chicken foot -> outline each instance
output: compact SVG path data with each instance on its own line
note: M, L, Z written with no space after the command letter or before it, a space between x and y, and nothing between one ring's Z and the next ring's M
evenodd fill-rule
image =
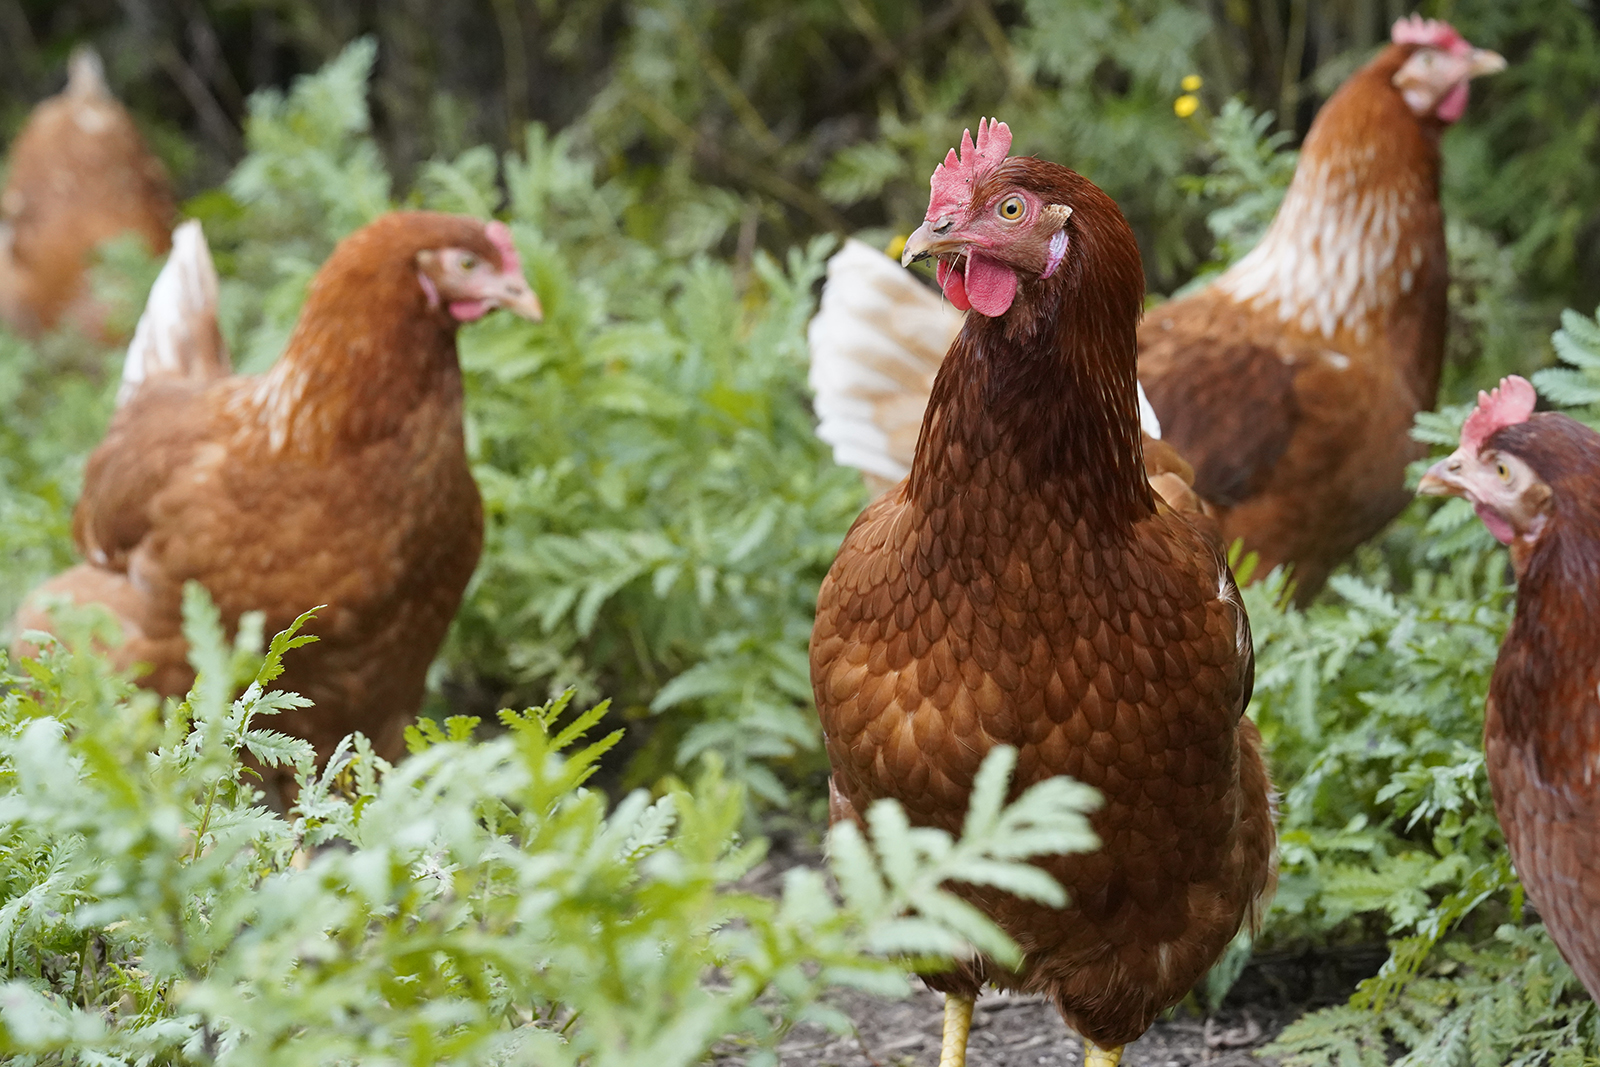
M975 998L946 994L944 1020L939 1067L965 1067L965 1057L975 1002Z

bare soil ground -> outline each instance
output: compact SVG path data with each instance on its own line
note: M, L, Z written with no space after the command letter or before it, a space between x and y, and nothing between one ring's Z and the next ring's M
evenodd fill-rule
M923 988L908 1000L896 1001L858 994L839 994L832 1002L855 1022L856 1033L840 1036L813 1026L797 1027L778 1048L782 1067L934 1067L938 1061L943 998ZM1277 1061L1254 1055L1293 1015L1264 1015L1245 1009L1226 1011L1209 1019L1181 1018L1159 1021L1142 1039L1127 1048L1123 1067L1260 1067ZM1040 998L988 992L978 1003L966 1059L969 1067L1081 1067L1081 1041L1064 1025L1054 1007ZM722 1067L737 1067L745 1061L739 1050L730 1049L712 1061Z
M1124 1053L1123 1067L1258 1067L1278 1062L1256 1052L1307 1009L1343 1001L1359 979L1375 972L1388 953L1380 946L1330 953L1272 953L1260 955L1250 964L1219 1012L1205 1018L1180 1009L1158 1023ZM830 1001L854 1023L855 1033L840 1036L815 1026L797 1027L778 1048L781 1067L936 1067L942 1020L942 996L920 987L909 1000L893 1000L841 990ZM1040 997L986 992L975 1011L967 1062L970 1067L1082 1067L1081 1040L1067 1028L1052 1005ZM777 894L784 871L797 864L821 865L816 849L776 841L771 857L744 879L750 891ZM712 1061L720 1067L742 1067L746 1059L742 1049L724 1048Z

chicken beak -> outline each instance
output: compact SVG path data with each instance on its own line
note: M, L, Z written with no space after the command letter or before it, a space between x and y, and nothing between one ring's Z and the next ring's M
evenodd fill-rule
M1474 78L1497 73L1503 71L1507 66L1507 61L1498 53L1488 49L1474 49L1469 57L1468 70L1468 78Z
M926 258L964 251L968 242L952 234L954 219L950 216L941 216L938 220L926 221L907 238L900 258L903 267Z
M498 307L520 317L536 323L542 322L542 307L538 298L527 281L519 275L513 275L507 278L505 290L497 302Z
M1441 496L1466 496L1466 488L1460 477L1461 461L1455 453L1433 464L1425 473L1419 483L1417 490L1418 495Z

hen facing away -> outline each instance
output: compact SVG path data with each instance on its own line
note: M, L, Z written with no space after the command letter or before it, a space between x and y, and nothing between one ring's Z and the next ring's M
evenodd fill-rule
M1018 748L1017 788L1064 773L1101 790L1105 805L1093 818L1101 851L1042 863L1071 896L1061 911L974 886L961 890L1020 944L1028 958L1017 974L978 958L928 981L947 994L945 1067L961 1064L973 1001L984 983L1047 994L1087 1042L1092 1063L1113 1064L1160 1011L1182 998L1259 908L1272 880L1275 832L1257 730L1243 714L1254 678L1249 626L1219 540L1154 496L1141 466L1134 341L1144 288L1138 248L1120 211L1098 188L1064 167L1030 158L1008 159L1009 129L995 122L936 171L927 219L907 244L907 256L938 256L940 280L972 307L935 380L909 478L867 507L850 531L821 589L811 647L812 680L830 762L833 818L853 818L879 797L894 797L920 822L958 833L974 774L994 744Z
M456 331L497 307L537 321L541 308L524 278L509 231L502 223L431 213L394 213L380 218L342 241L316 276L286 350L271 371L259 377L230 376L215 318L216 279L197 224L186 224L156 286L127 358L122 399L105 439L90 458L73 532L86 561L42 585L19 613L16 627L48 630L51 596L109 607L127 637L114 656L121 666L145 665L141 683L165 695L182 694L193 682L179 623L182 586L193 579L209 590L230 630L245 611L262 610L270 634L317 604L328 605L307 628L321 640L289 654L280 686L312 699L316 706L282 714L273 726L310 740L324 759L350 730L365 732L385 759L403 753L402 729L421 704L426 671L459 604L482 547L482 510L465 452Z
M72 54L67 89L39 105L10 149L7 184L0 196L0 319L27 336L52 328L65 317L89 333L103 334L102 310L95 305L84 275L89 256L99 243L127 232L140 235L156 254L166 252L175 209L165 170L144 144L129 114L107 89L99 58L85 47Z
M1390 521L1407 503L1403 467L1422 453L1408 435L1415 413L1435 404L1445 340L1447 275L1443 222L1438 201L1440 134L1466 107L1469 79L1502 68L1499 55L1471 47L1446 24L1410 19L1395 24L1394 43L1353 76L1327 102L1308 133L1291 187L1265 238L1247 257L1201 290L1152 309L1139 329L1139 377L1153 407L1162 445L1146 449L1155 476L1167 469L1179 476L1157 481L1163 496L1181 508L1179 481L1190 464L1193 490L1217 519L1225 544L1238 539L1261 557L1260 575L1281 564L1293 565L1299 599L1310 599L1339 560ZM938 358L961 323L955 310L926 311L926 293L907 279L896 287L870 275L863 248L847 248L830 263L830 284L812 331L813 377L824 434L839 461L892 480L904 473Z
M1496 810L1518 874L1558 948L1592 996L1600 997L1600 785L1593 774L1600 757L1600 435L1562 413L1533 413L1535 393L1528 381L1512 376L1491 394L1480 394L1479 406L1464 425L1459 449L1427 471L1419 492L1466 497L1494 536L1509 546L1517 581L1515 618L1504 640L1491 678L1484 733L1486 764Z

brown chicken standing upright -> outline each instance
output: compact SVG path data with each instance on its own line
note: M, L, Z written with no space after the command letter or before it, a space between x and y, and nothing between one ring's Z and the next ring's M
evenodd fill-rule
M1511 376L1491 394L1480 394L1479 406L1463 427L1459 450L1430 468L1418 489L1425 494L1462 496L1472 503L1492 535L1509 546L1517 583L1516 615L1502 645L1491 680L1484 730L1486 764L1496 809L1516 870L1554 941L1592 996L1600 997L1600 787L1594 771L1600 755L1600 435L1563 413L1534 413L1535 391L1526 380Z
M98 56L89 48L80 48L70 58L68 87L59 95L41 103L9 150L8 181L0 198L0 319L24 335L34 335L67 319L89 333L104 336L103 312L86 288L85 270L91 253L99 243L128 232L142 236L154 254L166 253L175 211L166 171L148 149L125 108L109 93Z
M853 818L879 797L897 798L915 820L958 833L975 771L994 744L1018 748L1017 788L1063 773L1101 790L1105 805L1093 818L1101 851L1043 862L1072 898L1063 911L975 887L958 887L1017 940L1028 958L1015 975L979 958L928 980L947 994L944 1066L962 1063L973 1000L984 982L1047 994L1086 1040L1092 1063L1113 1064L1161 1011L1183 997L1262 904L1272 880L1275 831L1258 733L1245 714L1254 674L1248 621L1217 538L1155 497L1142 469L1134 340L1144 290L1138 246L1120 210L1098 188L1065 167L1030 158L1008 159L1009 129L990 122L935 172L926 220L906 244L906 258L938 257L938 279L953 305L973 308L937 374L909 477L869 506L852 527L822 588L811 646L812 681L832 768L833 818Z
M1204 288L1151 309L1139 330L1139 378L1157 417L1151 428L1193 468L1193 488L1218 520L1225 544L1238 539L1261 557L1257 575L1288 563L1302 603L1316 593L1333 567L1391 520L1408 502L1404 466L1422 454L1409 435L1415 413L1435 405L1446 336L1447 258L1439 192L1439 136L1465 112L1470 79L1503 68L1500 55L1470 46L1449 24L1412 17L1395 23L1391 44L1347 80L1321 110L1306 137L1294 179L1265 237L1247 256ZM830 289L840 287L832 308L827 293L812 332L813 379L822 434L842 462L896 478L909 466L910 426L925 402L932 366L920 377L912 369L936 361L960 319L917 310L923 294L871 286L859 250L830 264Z
M387 759L403 753L402 730L421 704L426 674L480 555L483 522L480 497L466 460L456 331L497 307L537 321L541 313L504 223L418 211L385 215L343 240L316 276L284 354L260 377L230 376L215 321L215 279L197 223L186 224L139 327L124 374L124 397L105 439L91 457L74 520L75 539L86 560L37 589L18 617L17 628L49 629L49 593L110 608L127 637L114 656L121 665L147 664L142 683L166 695L182 694L193 681L180 628L181 588L192 579L206 587L231 629L244 611L262 610L270 634L317 604L327 605L308 628L320 641L288 654L279 687L310 697L316 706L283 714L272 725L310 740L324 759L348 731L363 730Z

